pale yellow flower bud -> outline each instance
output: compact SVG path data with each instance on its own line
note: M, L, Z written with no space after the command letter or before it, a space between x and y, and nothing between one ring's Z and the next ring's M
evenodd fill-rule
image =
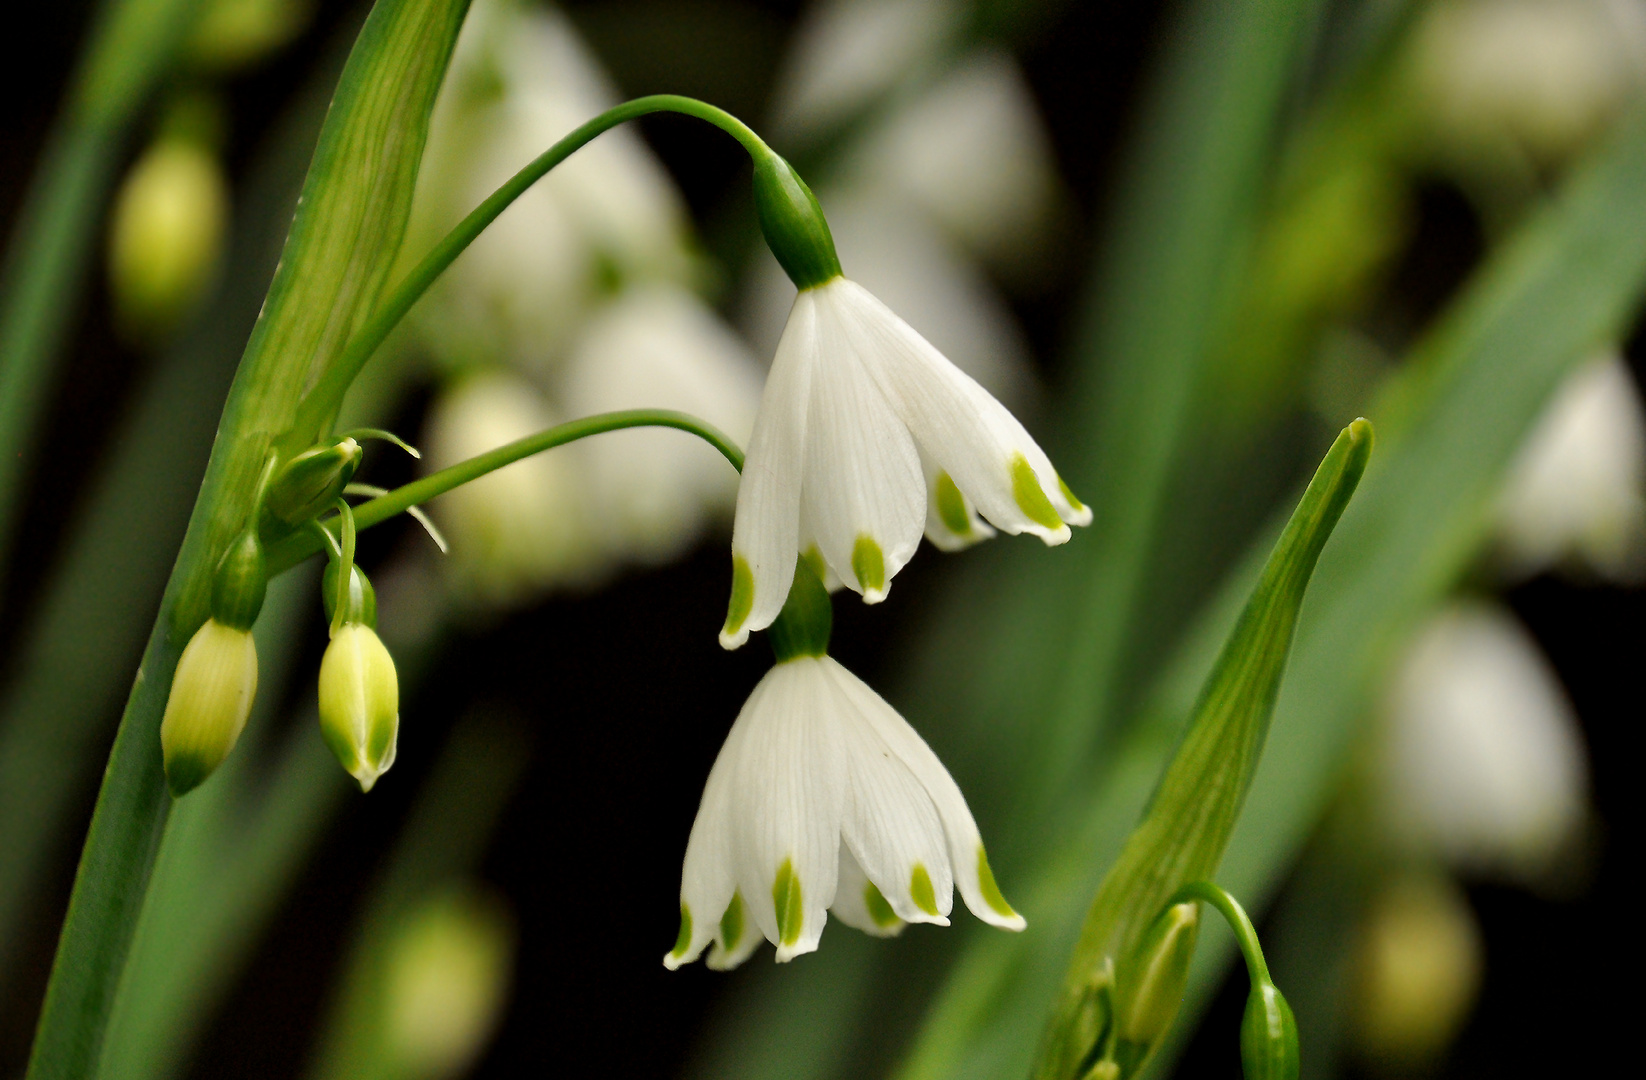
M125 179L115 203L110 236L109 267L111 286L119 314L128 331L141 335L163 334L174 326L201 300L217 265L227 227L229 194L222 167L209 150L189 140L168 138L156 143L137 161Z
M337 630L322 660L319 677L319 712L323 737L345 769L356 778L364 791L369 791L379 777L391 767L396 757L398 722L398 680L393 660L373 629L361 623L347 623Z
M243 730L255 696L258 671L256 649L251 633L210 619L192 637L178 662L161 727L161 738L166 776L174 797L181 797L206 779L222 763Z

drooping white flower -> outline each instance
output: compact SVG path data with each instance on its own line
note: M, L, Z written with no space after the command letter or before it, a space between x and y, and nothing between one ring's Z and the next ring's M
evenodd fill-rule
M1596 359L1570 376L1519 453L1506 482L1500 506L1500 547L1510 575L1530 576L1572 557L1609 580L1638 581L1646 561L1646 414L1633 379L1620 357L1610 354Z
M1385 811L1396 834L1409 844L1444 857L1460 867L1536 879L1581 826L1587 813L1588 771L1585 750L1572 708L1548 663L1524 629L1500 608L1472 601L1439 613L1419 634L1397 672L1386 707L1389 726L1383 767Z
M880 936L898 932L905 921L947 925L955 887L974 915L1003 929L1022 929L1024 921L1003 898L993 878L975 822L956 783L921 737L875 692L827 655L801 655L779 663L760 681L739 715L710 773L689 839L682 874L680 935L664 962L671 970L695 959L713 942L708 965L725 969L741 963L764 938L775 944L779 962L816 949L830 910L847 924Z
M1092 516L1063 483L1040 447L1008 410L865 289L837 273L800 290L774 359L754 426L739 492L733 539L733 589L720 642L730 649L742 644L750 631L769 626L785 603L798 555L814 555L845 585L872 603L883 599L893 577L911 557L931 517L961 526L960 538L977 528L978 517L1007 534L1029 532L1054 545L1070 539L1069 524L1086 525Z

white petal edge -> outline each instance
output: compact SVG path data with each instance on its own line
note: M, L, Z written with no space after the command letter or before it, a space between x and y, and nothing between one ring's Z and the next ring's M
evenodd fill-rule
M832 284L814 288L819 355L813 370L802 486L803 514L813 531L823 558L844 583L871 604L883 600L893 578L917 550L925 519L925 484L914 439L868 370L878 359L859 352L860 337L851 332L849 314L841 310ZM878 548L878 572L862 581L856 562L864 536Z
M830 908L831 916L848 926L875 937L887 938L899 935L908 924L887 907L878 913L870 908L870 895L876 895L883 905L884 898L870 882L846 845L841 846L835 901Z
M845 786L844 756L835 729L818 707L829 689L820 658L803 657L778 664L760 681L765 693L751 699L736 723L747 727L746 743L739 747L731 777L737 793L730 831L733 873L745 904L745 913L776 948L779 963L816 949L835 893L839 838ZM799 927L790 924L786 942L774 901L774 887L786 861L800 886Z
M721 631L720 644L729 650L743 645L751 631L767 628L776 617L787 598L799 550L799 517L811 387L817 356L817 311L812 289L798 293L767 378L749 442L739 486L733 533L734 578L737 558L749 567L752 589L748 611L740 622Z
M874 355L880 362L869 366L870 374L880 382L885 397L911 431L923 455L950 476L971 504L996 527L1010 534L1033 533L1052 546L1070 539L1069 525L1086 525L1092 520L1090 508L1069 499L1048 457L1017 419L998 401L867 290L842 277L829 285L831 310L841 315L862 353ZM1016 454L1022 456L1032 471L1036 484L1061 522L1056 528L1032 519L1015 498L1012 468Z
M1020 930L1026 925L1021 915L998 910L985 898L981 877L981 865L985 857L981 836L962 793L936 755L914 729L870 687L830 657L820 659L838 685L857 702L860 711L927 790L943 825L949 848L955 883L971 913L986 922L1005 929Z

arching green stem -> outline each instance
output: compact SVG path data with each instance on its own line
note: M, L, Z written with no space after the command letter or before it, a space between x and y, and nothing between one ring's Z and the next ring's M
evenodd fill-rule
M666 427L686 431L703 439L721 453L736 470L742 471L744 454L728 436L703 420L674 410L637 409L595 415L550 428L480 455L403 486L352 509L355 528L365 529L495 470L546 450L596 434L636 427ZM301 531L269 545L265 554L271 577L321 550L324 543L311 531ZM320 526L323 531L335 518Z
M1225 890L1210 881L1199 881L1183 886L1168 901L1165 908L1192 900L1198 900L1209 904L1222 914L1234 932L1247 965L1250 980L1253 985L1272 984L1255 927L1241 905Z
M440 274L511 204L542 177L596 137L625 122L659 112L675 112L716 125L737 140L757 163L773 155L773 151L743 122L723 110L693 98L664 94L639 98L614 107L579 126L514 175L449 232L387 296L305 398L291 434L297 445L305 445L329 426L347 390L372 355Z

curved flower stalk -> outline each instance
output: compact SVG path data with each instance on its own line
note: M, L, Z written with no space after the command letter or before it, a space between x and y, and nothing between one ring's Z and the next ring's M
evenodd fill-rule
M732 592L720 641L732 649L775 620L787 596L798 555L805 555L870 603L879 602L933 520L935 541L952 548L987 535L983 523L1010 534L1033 533L1052 545L1069 540L1069 526L1089 524L1092 515L1061 480L1042 449L1005 407L863 288L842 275L830 232L817 201L788 164L771 152L756 161L756 198L768 245L800 291L774 358L749 446L734 528Z
M710 773L687 846L682 875L680 933L663 963L671 970L694 960L713 942L707 963L718 970L737 966L765 939L774 943L780 963L816 949L829 914L876 937L894 935L909 921L948 925L955 888L976 917L1004 929L1019 930L1026 924L1001 895L989 866L979 831L959 788L937 757L908 723L868 686L826 654L830 620L828 595L810 568L798 568L789 602L772 632L778 663L756 687L740 713Z

